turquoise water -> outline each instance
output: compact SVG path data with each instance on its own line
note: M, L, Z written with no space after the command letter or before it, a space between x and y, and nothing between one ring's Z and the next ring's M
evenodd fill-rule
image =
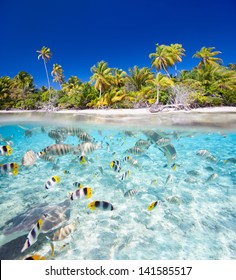
M115 259L119 260L134 259L160 260L171 259L236 259L236 165L232 158L236 159L236 132L230 131L190 129L186 130L146 128L111 127L79 124L80 128L91 136L92 142L98 144L96 150L85 154L86 163L80 164L81 152L72 152L63 156L56 156L54 163L38 158L32 166L22 166L22 158L29 149L37 153L56 142L48 135L51 130L63 131L65 137L63 144L71 144L73 148L84 141L75 136L69 135L68 129L74 126L51 125L25 122L19 126L15 124L8 124L0 126L1 145L10 144L13 150L11 156L0 156L0 164L15 162L19 165L18 175L14 176L10 173L0 175L0 205L1 209L0 224L0 259L21 259L28 255L38 254L49 259ZM20 253L29 232L19 231L7 236L6 231L11 225L6 222L30 209L36 208L43 204L48 205L58 204L69 198L69 193L75 191L74 182L80 182L84 186L92 189L92 197L70 201L70 219L63 224L58 225L58 229L72 223L77 229L62 240L53 242L56 255L52 256L49 239L54 232L41 233L35 243L23 253ZM159 137L167 139L176 151L176 156L164 154L162 149L148 136L153 132L158 133ZM91 201L105 201L111 203L114 208L112 211L92 210L87 207ZM143 147L143 153L135 155L128 151L140 139L149 141L150 147ZM50 189L46 189L44 185L53 176L59 176L61 181ZM121 172L116 172L109 165L115 160L120 160ZM212 157L198 155L199 150L207 150ZM158 200L157 206L149 212L147 206ZM134 189L136 193L132 196L125 196L126 191ZM120 176L129 170L130 174L123 181ZM126 156L130 156L134 161L122 161ZM169 175L170 181L166 183Z

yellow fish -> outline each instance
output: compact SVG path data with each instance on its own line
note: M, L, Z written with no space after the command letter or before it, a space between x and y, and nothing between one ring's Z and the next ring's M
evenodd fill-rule
M114 210L114 208L112 204L108 202L104 201L94 201L90 203L89 202L88 207L89 209L93 210L100 209L98 210L110 211Z
M73 186L81 188L83 188L83 185L82 184L78 182L74 182L73 185Z
M0 146L0 156L5 156L3 155L10 156L12 153L12 148L8 145L4 146Z
M0 164L0 174L7 174L12 173L14 177L15 176L18 174L18 170L19 166L17 163L14 162L10 163Z
M90 188L85 187L87 188L80 188L76 190L72 193L68 194L70 195L70 198L71 200L80 199L83 197L86 197L87 199L91 197L92 195L92 189Z
M33 255L28 257L27 257L23 260L45 260L47 259L43 256L37 255Z
M87 161L85 157L86 156L80 156L79 159L80 164L85 164Z
M32 229L29 233L23 247L21 251L21 253L23 252L37 241L37 238L41 231L43 222L42 218L40 218L37 223Z
M123 158L123 162L130 161L131 159L131 157L130 156L126 156Z
M119 160L114 160L110 163L110 167L115 171L120 172L121 170L121 164Z
M158 203L158 201L154 201L156 202L153 202L149 205L147 209L149 210L147 211L152 211L156 206Z
M130 177L130 170L129 170L125 172L120 176L119 180L120 179L122 181L128 177L129 175Z
M60 182L60 177L58 176L54 176L50 178L45 184L45 188L48 189L52 188L53 186Z
M175 171L176 171L177 166L175 162L174 164L171 165L172 170Z

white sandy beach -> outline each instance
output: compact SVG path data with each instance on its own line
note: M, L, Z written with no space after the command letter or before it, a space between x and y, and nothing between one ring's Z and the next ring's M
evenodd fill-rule
M62 110L54 111L55 113L59 113L61 114L66 113L66 114L70 113L75 114L86 114L107 115L143 115L148 115L168 113L177 113L177 114L182 112L189 113L199 112L204 113L236 113L236 107L224 106L222 107L208 107L192 109L188 111L182 110L177 110L170 108L164 110L160 112L152 113L149 110L149 108L131 109L96 109L74 110ZM4 110L0 110L0 113L18 113L23 112L21 113L38 112L46 112L46 110L10 110L8 111Z
M61 110L57 111L35 110L22 110L0 111L0 123L14 123L19 122L23 123L32 122L39 122L57 125L77 125L83 123L87 125L95 125L98 127L110 126L115 127L139 127L154 128L158 127L191 128L204 128L230 130L236 130L236 107L211 107L207 108L201 108L189 110L174 110L172 107L159 112L151 113L148 108L134 109L98 109L76 110Z

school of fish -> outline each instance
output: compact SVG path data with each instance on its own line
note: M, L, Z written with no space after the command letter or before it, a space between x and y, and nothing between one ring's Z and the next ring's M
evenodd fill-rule
M175 184L175 177L174 172L182 165L178 161L177 153L172 143L173 134L165 135L157 131L149 130L142 131L143 139L138 139L133 146L128 147L124 151L121 157L117 157L118 150L112 152L111 147L110 139L106 136L103 141L99 142L87 132L80 128L69 127L52 129L47 133L48 137L54 140L56 143L45 147L40 151L29 150L24 153L21 163L11 162L7 161L0 164L0 175L5 176L15 176L20 173L21 168L29 168L35 165L39 161L44 161L51 162L55 171L60 168L60 157L70 155L72 160L73 164L86 165L94 163L94 158L89 156L98 149L106 149L111 162L106 166L99 166L97 172L94 172L94 176L104 175L106 171L117 180L117 184L121 184L123 195L125 199L134 199L142 190L137 188L133 189L125 189L125 182L138 176L139 171L142 167L139 159L144 157L149 159L148 150L151 147L158 149L164 154L165 158L163 158L164 167L169 170L169 175L163 180L162 187L167 188ZM94 192L92 187L84 186L79 182L71 182L71 191L68 193L65 192L65 196L72 201L79 201L83 199L92 199ZM32 228L28 234L25 242L22 247L21 254L36 243L46 216L42 216ZM96 200L90 201L87 205L88 209L94 211L115 211L116 207L115 202L107 201L105 195L103 200ZM71 223L56 230L49 239L51 243L65 239L76 230L77 224ZM9 158L14 153L14 149L8 144L13 144L14 136L9 139L1 138L0 155L4 160ZM63 183L61 177L56 174L49 178L44 178L44 186L45 192L60 189L60 184ZM219 160L210 151L202 149L195 152L197 156L211 163L216 164ZM198 183L198 179L201 175L199 171L195 170L189 170L186 175L185 182L191 184ZM209 166L213 173L206 178L204 183L209 184L218 180L219 175L214 172L214 168ZM157 196L156 201L152 202L148 205L144 206L149 212L160 206L162 202ZM181 199L177 196L170 196L165 200L171 203L181 203ZM44 260L46 257L37 254L24 258L27 260ZM78 145L67 144L66 139L70 136L78 138ZM135 137L131 131L124 131L121 146L124 145L126 137ZM224 164L236 164L236 158L231 157L223 160ZM28 138L32 136L33 130L24 129L24 136ZM156 178L150 181L150 186L160 184ZM65 175L71 175L70 170L64 170ZM53 249L54 256L54 245L51 245Z

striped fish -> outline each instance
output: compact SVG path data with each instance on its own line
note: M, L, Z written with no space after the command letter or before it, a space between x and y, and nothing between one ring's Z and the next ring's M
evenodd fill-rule
M90 203L89 202L88 207L89 209L93 210L100 209L98 210L110 211L114 210L114 208L112 204L108 202L104 201L94 201Z
M0 146L0 156L10 156L12 153L12 148L8 145L4 145L6 146Z
M81 132L78 136L79 139L85 142L91 142L93 140L91 136L86 132Z
M0 164L0 174L4 175L7 174L11 174L12 172L13 176L16 176L18 173L19 165L17 163L13 162L11 163Z
M45 161L53 163L57 162L56 161L56 157L45 153L46 152L41 151L43 152L40 152L44 154L40 155L40 158L44 160Z
M73 185L73 186L81 188L83 188L83 185L82 184L78 182L74 182Z
M173 176L171 173L169 176L168 174L167 180L166 178L165 185L166 185L173 180Z
M57 156L61 156L66 155L73 152L74 151L74 147L72 145L66 144L56 144L49 146L42 150L48 155Z
M113 160L110 164L110 166L114 171L119 172L121 171L121 164L119 160Z
M44 186L45 186L46 189L50 189L51 188L55 185L60 182L60 177L56 176L51 177L47 182L46 182Z
M32 229L29 233L22 249L21 252L22 253L28 248L34 244L37 240L39 234L40 234L42 227L43 221L42 217L41 219L39 219L35 226Z
M22 165L24 166L28 166L32 165L36 162L37 158L36 154L31 150L27 151L24 155L22 159Z
M131 189L129 190L124 193L124 197L131 197L135 195L138 191L135 189Z
M214 173L208 177L206 181L206 182L210 182L216 179L217 177L218 179L218 174L216 173Z
M101 147L101 143L84 142L83 142L76 147L78 148L75 148L75 153L81 152L80 153L83 155L85 155L94 151L100 148Z
M66 139L67 135L65 135L62 131L58 130L51 130L48 134L48 136L56 141L56 143L58 143L62 142Z
M156 142L157 146L161 147L169 145L171 140L170 138L161 138L157 141Z
M128 177L130 176L130 170L128 170L122 174L119 179L122 181Z
M199 156L200 156L212 162L217 162L217 161L216 157L211 154L208 150L198 150L196 154Z
M88 198L87 199L91 197L92 195L92 190L93 189L89 188L85 187L87 188L80 188L76 190L72 193L70 193L70 199L73 200L80 199L84 197Z
M55 232L53 234L50 239L52 240L50 241L59 241L64 239L73 232L75 231L75 226L74 224L70 224L66 226L61 228Z
M130 154L138 155L144 153L144 151L140 148L136 146L132 147L130 149L126 150L126 153L132 153Z
M140 139L135 143L135 146L139 148L143 148L148 149L149 148L151 144L150 141L146 140Z
M80 128L70 127L68 128L63 128L63 130L66 134L67 132L67 135L74 136L78 136L82 133L85 132Z

